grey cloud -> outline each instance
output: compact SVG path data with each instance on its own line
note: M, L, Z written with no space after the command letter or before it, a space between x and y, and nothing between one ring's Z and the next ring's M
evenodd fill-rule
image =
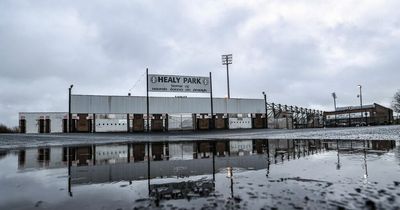
M291 12L265 6L263 2L253 4L209 1L190 2L184 1L42 1L0 1L0 123L17 125L17 112L22 111L67 111L67 87L74 83L74 93L91 94L110 94L125 95L137 80L141 80L132 92L136 95L145 95L142 76L147 66L152 73L206 75L212 71L216 98L226 96L226 69L221 64L221 54L233 52L234 60L230 67L231 95L235 97L262 98L261 91L267 91L269 100L285 104L332 109L330 92L337 91L339 105L357 105L357 84L363 84L366 103L378 102L390 106L390 98L398 88L400 46L398 42L399 34L399 17L394 0L385 2L388 12L384 15L365 5L365 12L351 19L342 18L334 24L327 24L317 19L308 19L296 20ZM275 14L277 18L265 21L265 14ZM304 8L326 8L318 4L308 7L305 2ZM286 6L291 3L280 2L275 4ZM247 27L249 23L255 24L255 28ZM339 57L342 51L346 57Z

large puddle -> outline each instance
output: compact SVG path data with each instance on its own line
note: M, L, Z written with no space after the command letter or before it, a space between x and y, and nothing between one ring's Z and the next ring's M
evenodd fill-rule
M144 209L149 208L178 209L266 209L272 208L287 209L319 209L323 208L334 209L342 208L351 209L397 209L400 204L400 142L393 141L329 140L220 140L214 141L166 142L107 144L26 148L0 151L0 209Z

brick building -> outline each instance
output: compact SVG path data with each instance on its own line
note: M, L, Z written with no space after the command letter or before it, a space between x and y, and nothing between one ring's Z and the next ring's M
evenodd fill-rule
M362 108L358 106L341 107L336 109L336 111L324 112L325 126L330 127L358 126L369 125L383 125L392 124L394 119L393 118L393 110L375 103L371 105L363 105Z

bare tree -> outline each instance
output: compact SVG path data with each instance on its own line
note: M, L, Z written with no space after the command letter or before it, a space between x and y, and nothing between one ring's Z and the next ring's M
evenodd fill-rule
M399 90L395 93L393 102L392 106L394 110L394 111L399 113L400 111L400 90Z
M0 133L17 133L19 132L19 128L17 127L10 128L3 124L0 124Z

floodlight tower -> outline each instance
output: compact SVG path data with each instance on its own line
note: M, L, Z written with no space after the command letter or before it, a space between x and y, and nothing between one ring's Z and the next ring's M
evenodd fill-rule
M336 102L337 96L335 92L333 92L332 95L334 102L334 109L336 112L337 107L336 109Z
M358 88L359 86L359 95L358 93L357 97L360 98L360 107L361 115L360 120L362 124L363 121L363 115L364 113L362 109L363 109L362 96L362 87L361 85L357 85Z
M227 85L228 99L230 99L230 95L229 80L229 64L232 64L232 54L225 54L227 55L222 55L222 64L225 65L226 65L227 73Z
M337 125L337 120L336 109L337 111L336 102L337 96L335 92L333 92L332 95L334 101L334 105L335 117L335 128Z

